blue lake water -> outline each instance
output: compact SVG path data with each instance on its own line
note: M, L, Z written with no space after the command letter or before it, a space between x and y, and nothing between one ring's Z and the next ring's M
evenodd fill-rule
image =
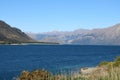
M33 71L31 70L40 69L45 69L54 73L61 71L77 70L80 69L82 67L88 67L97 66L100 62L105 60L107 61L111 61L115 59L117 57L115 56L120 56L120 46L94 46L72 45L0 45L0 80L12 80L13 77L17 77L20 73L21 71L26 70Z

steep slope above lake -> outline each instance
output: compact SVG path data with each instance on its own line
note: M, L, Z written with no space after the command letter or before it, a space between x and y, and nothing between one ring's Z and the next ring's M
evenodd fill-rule
M17 43L28 42L32 42L35 40L32 39L19 29L14 27L12 27L3 21L0 20L0 43Z

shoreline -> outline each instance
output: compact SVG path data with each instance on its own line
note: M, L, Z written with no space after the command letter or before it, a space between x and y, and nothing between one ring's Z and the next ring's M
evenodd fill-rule
M49 43L41 42L32 42L34 43L31 42L29 43L9 43L11 44L7 43L0 43L0 45L59 45L59 43L51 43L47 42Z
M117 57L114 61L110 62L105 62L105 61L100 63L98 66L94 67L89 67L81 68L79 72L80 73L73 73L69 72L71 73L67 75L63 74L59 74L53 75L52 73L45 70L37 70L29 72L30 71L23 71L19 77L18 76L18 80L24 80L22 79L29 80L36 80L41 77L43 80L119 80L120 78L120 57Z

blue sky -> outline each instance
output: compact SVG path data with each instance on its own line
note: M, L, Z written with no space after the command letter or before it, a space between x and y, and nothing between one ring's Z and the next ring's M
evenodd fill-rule
M33 32L37 33L39 32L58 31L72 31L76 29L82 28L84 29L103 28L114 25L115 24L120 23L120 0L0 0L0 19L3 20L9 24L14 27L18 27L19 28L23 31L28 32Z

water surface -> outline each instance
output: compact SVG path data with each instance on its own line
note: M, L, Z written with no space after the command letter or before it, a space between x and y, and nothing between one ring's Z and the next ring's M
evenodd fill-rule
M19 75L21 71L26 70L33 71L31 70L40 69L45 69L50 71L54 73L56 73L60 71L76 70L81 68L82 67L86 67L97 66L100 62L104 60L109 61L110 61L114 60L116 56L120 56L120 46L94 46L70 45L0 45L0 80L12 80L13 77Z

